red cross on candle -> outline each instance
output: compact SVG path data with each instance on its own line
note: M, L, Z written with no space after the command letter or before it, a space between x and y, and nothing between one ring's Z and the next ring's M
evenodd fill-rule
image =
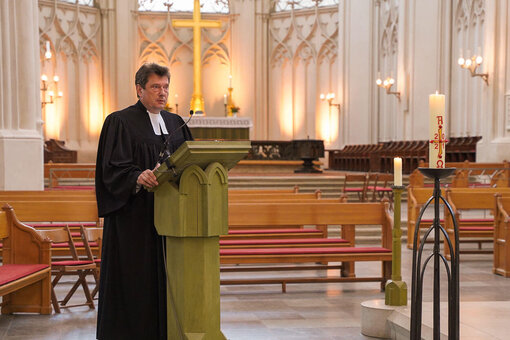
M442 130L444 126L440 125L438 127L438 132L434 134L434 139L429 141L431 142L429 143L434 144L434 149L438 151L437 155L438 159L439 159L437 163L438 167L444 167L443 152L448 141L445 137ZM438 117L438 119L442 119L442 117Z

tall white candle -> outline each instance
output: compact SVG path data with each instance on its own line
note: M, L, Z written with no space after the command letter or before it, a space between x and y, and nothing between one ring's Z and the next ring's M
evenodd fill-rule
M395 157L394 160L394 185L397 186L402 186L402 158L398 157Z
M445 145L446 133L445 110L445 95L437 93L429 96L430 127L429 128L429 168L445 168L445 153L446 149Z
M229 84L228 82L229 88L232 88L232 75L229 75Z

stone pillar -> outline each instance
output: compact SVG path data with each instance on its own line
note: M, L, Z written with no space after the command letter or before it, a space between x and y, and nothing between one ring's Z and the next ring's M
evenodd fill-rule
M39 75L40 71L38 23L38 5L36 0L0 0L0 190L42 190L44 186L43 163L43 147Z
M102 35L103 45L102 54L104 69L104 110L106 115L110 113L124 108L135 103L137 99L134 81L135 73L138 67L136 64L137 57L136 52L136 42L137 38L136 34L137 26L135 12L138 9L136 0L124 1L126 0L99 0L99 6L101 9L103 25L102 26Z

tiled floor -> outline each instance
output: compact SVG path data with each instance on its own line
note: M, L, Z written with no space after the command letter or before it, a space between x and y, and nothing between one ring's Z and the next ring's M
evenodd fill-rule
M265 286L221 286L221 296L222 330L226 337L233 340L277 339L281 340L314 339L370 339L360 334L360 302L367 300L384 298L377 283L334 283L330 284L296 284L287 286L287 293L282 294L279 285ZM461 322L463 314L477 320L478 334L487 334L476 339L505 339L496 333L483 330L492 326L495 316L510 321L510 280L492 274L492 255L461 255L461 301L466 303L464 310L461 302ZM63 310L63 314L50 316L30 315L0 316L0 339L67 339L95 339L96 312L85 307L78 307L73 309ZM412 254L404 245L402 255L403 261L402 274L410 289L411 262ZM380 264L357 263L356 268L357 274L361 276L380 271ZM424 301L432 301L432 286L430 276L425 283ZM70 288L70 283L61 286L56 294L63 295ZM442 300L447 301L446 289L442 289ZM83 296L78 295L74 300L83 300ZM499 304L484 303L501 300ZM250 274L230 274L238 277ZM460 334L465 339L471 334ZM493 307L498 305L496 314ZM430 268L427 273L433 274ZM305 275L313 274L308 271Z

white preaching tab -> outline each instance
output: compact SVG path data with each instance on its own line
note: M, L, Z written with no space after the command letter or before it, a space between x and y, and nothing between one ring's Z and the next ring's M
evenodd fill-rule
M161 135L161 130L164 134L168 134L164 121L160 114L160 113L155 114L148 111L147 111L155 134L157 135Z

